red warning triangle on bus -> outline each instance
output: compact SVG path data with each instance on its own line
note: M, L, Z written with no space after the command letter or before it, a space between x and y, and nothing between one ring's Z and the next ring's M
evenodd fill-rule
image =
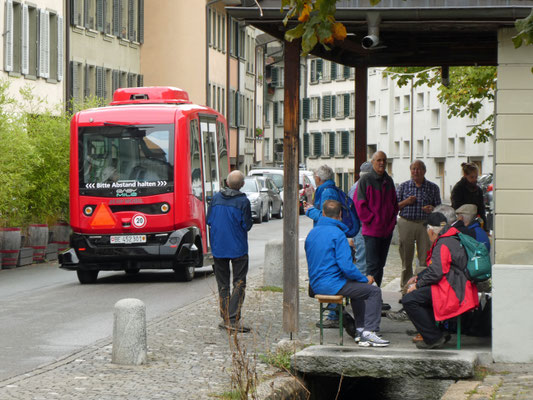
M97 207L94 214L89 226L93 227L108 228L115 227L117 221L114 216L108 205L104 203L100 203Z

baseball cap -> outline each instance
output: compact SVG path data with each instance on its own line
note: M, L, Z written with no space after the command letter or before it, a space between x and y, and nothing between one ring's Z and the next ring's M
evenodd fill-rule
M443 213L438 212L434 212L430 214L429 214L426 221L425 221L424 225L437 226L444 226L447 224L447 220Z

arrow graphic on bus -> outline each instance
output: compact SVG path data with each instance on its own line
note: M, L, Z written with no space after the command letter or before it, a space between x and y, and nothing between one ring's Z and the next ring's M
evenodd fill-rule
M165 186L167 185L167 181L157 181L157 186Z
M90 189L94 189L96 184L94 183L87 183L86 186L86 188Z

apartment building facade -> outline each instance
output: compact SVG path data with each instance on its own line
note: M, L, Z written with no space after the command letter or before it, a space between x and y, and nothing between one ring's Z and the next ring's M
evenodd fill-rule
M170 0L146 0L145 20L146 32L145 39L141 52L141 67L146 85L177 86L187 91L193 102L209 105L227 117L229 129L229 147L231 167L240 169L246 173L251 167L257 157L256 128L261 126L262 104L262 97L256 94L262 91L262 81L257 79L256 68L262 68L262 52L256 45L257 29L245 26L227 15L224 8L231 0L186 2Z
M9 90L10 95L20 98L19 92L21 88L29 87L34 95L42 99L46 99L48 104L52 106L60 103L64 100L65 66L64 4L63 0L40 0L32 1L4 0L0 10L0 21L3 21L2 38L2 51L0 62L2 69L0 73L0 79L8 80L10 85Z
M493 172L493 154L494 144L492 138L486 143L474 143L475 138L466 134L473 126L495 111L493 102L486 102L475 120L468 118L447 118L447 106L438 101L438 88L424 85L411 88L410 84L400 88L390 74L385 73L383 68L369 68L368 75L367 155L369 159L376 150L384 150L388 156L388 171L397 184L410 179L409 164L416 159L424 160L427 168L426 178L440 185L442 199L449 200L452 187L461 178L461 162L475 162L483 173ZM308 97L303 99L303 119L308 121L304 138L304 154L308 168L315 168L325 163L331 166L336 174L336 183L345 190L354 182L354 91L353 70L325 60L313 58L308 61L309 69L309 82Z
M68 42L68 65L67 98L80 101L88 97L97 97L109 102L112 98L113 92L120 87L129 87L142 86L144 82L140 63L141 48L144 41L144 0L67 0L67 4L69 23Z

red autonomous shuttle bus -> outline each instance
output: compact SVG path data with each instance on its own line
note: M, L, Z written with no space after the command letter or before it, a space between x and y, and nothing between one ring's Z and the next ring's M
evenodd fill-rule
M127 273L135 273L142 269L173 269L183 281L193 280L195 268L202 267L209 250L206 215L209 199L218 191L229 171L226 121L222 115L208 107L192 104L186 91L171 87L143 87L116 90L111 106L83 111L76 114L71 121L70 170L70 221L73 232L70 239L70 249L60 255L61 268L76 270L80 283L94 283L100 270L123 270Z

